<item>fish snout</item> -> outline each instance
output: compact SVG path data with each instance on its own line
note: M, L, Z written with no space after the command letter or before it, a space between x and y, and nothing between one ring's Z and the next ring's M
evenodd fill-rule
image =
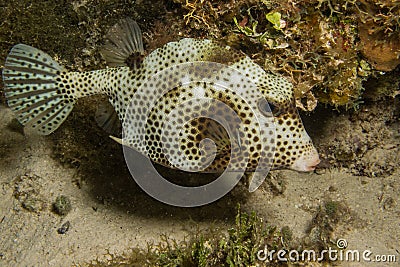
M314 147L310 152L302 154L299 158L295 160L295 162L290 166L290 170L291 169L302 172L307 172L315 170L316 167L320 162L319 156L317 151Z

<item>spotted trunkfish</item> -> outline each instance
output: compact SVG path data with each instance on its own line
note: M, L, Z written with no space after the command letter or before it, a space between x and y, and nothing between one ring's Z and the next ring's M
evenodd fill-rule
M81 72L68 71L44 52L24 44L18 44L13 47L6 60L3 75L7 102L21 124L27 129L43 135L49 135L61 125L73 108L74 104L79 98L96 94L106 94L117 115L105 111L100 117L102 126L109 129L118 123L144 128L143 137L144 143L139 143L135 138L123 142L150 158L152 162L173 168L174 155L184 155L183 159L188 162L189 170L208 160L202 157L205 148L199 143L206 138L213 139L217 147L211 163L202 171L209 172L222 172L230 160L230 141L227 131L214 120L201 117L211 111L225 116L222 109L209 103L198 104L192 103L193 109L200 117L187 121L181 121L184 130L180 137L179 144L171 144L169 139L162 136L168 130L164 125L165 118L183 102L195 97L209 97L224 103L237 114L243 127L235 141L248 159L245 164L240 166L250 172L256 168L262 158L267 158L273 169L290 169L298 171L313 171L320 160L317 151L306 131L296 109L292 85L281 76L266 72L243 53L213 40L202 40L186 38L176 42L170 42L145 56L140 28L134 20L124 19L110 29L101 52L110 67L105 69ZM178 86L166 92L149 112L145 125L139 122L143 117L140 106L145 105L146 95L136 100L137 93L153 75L180 64L189 64L184 74L175 73L174 79L178 81ZM256 85L257 94L262 96L255 107L247 105L246 98L252 93L243 88L235 90L235 85L242 83L228 70L234 70ZM195 79L214 67L211 63L218 63L217 73L213 78L214 83L199 82ZM190 63L203 62L211 67L207 70L199 70ZM274 131L270 138L262 138L261 134L271 128L273 124ZM136 105L137 114L126 114L129 105ZM157 86L170 86L170 81L163 79ZM233 88L227 89L214 87L219 82ZM255 108L263 117L257 120L253 114ZM165 148L169 149L169 158L162 154ZM229 123L229 116L224 119Z

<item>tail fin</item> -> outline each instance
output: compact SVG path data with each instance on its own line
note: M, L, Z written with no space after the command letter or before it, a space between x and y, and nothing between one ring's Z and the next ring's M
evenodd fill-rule
M13 47L6 60L3 72L3 80L5 84L5 95L9 106L15 113L18 119L25 127L43 135L48 135L58 128L73 108L74 100L65 98L60 92L57 87L57 79L64 69L48 55L41 51L32 47L22 44L18 44Z

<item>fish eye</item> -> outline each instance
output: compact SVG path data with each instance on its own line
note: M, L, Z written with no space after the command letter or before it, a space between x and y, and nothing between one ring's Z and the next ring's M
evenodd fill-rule
M264 98L260 98L262 99L259 99L257 104L259 110L264 116L269 117L277 116L281 113L279 108L275 105L273 103L269 102Z

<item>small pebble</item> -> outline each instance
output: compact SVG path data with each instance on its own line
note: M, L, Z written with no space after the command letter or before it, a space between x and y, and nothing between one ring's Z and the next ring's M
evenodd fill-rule
M65 234L69 229L71 225L69 221L66 221L61 227L57 229L58 234Z

